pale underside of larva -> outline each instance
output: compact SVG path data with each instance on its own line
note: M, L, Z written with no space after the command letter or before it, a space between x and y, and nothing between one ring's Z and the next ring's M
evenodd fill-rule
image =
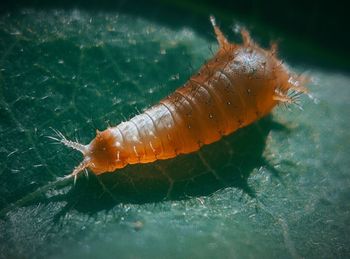
M142 114L137 115L128 121L102 131L97 131L96 137L87 146L67 140L62 134L58 133L62 143L83 153L84 159L69 177L75 176L84 169L88 168L96 174L112 172L129 164L142 163L149 163L159 159L169 159L181 154L195 152L203 145L212 143L244 126L248 125L266 115L279 103L292 103L293 99L288 93L289 89L301 93L306 91L304 86L305 78L291 73L276 56L275 45L269 50L263 49L251 40L248 32L244 28L241 32L243 40L242 44L229 43L211 17L211 21L219 44L219 50L206 64L181 87Z

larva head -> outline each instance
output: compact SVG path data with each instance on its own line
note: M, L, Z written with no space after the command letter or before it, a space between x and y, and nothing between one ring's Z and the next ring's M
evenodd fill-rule
M68 140L59 132L55 131L59 138L53 137L49 137L64 144L69 147L79 151L84 155L83 161L76 167L71 175L74 176L80 172L87 168L91 169L95 174L101 174L101 173L114 171L116 168L120 168L124 166L120 160L116 159L116 155L118 152L116 145L115 146L116 141L115 137L110 130L106 130L102 132L97 131L96 137L92 140L90 144L85 145L75 142Z
M121 161L118 161L117 156L118 151L116 145L115 146L116 140L110 129L109 131L108 129L102 132L97 131L97 135L91 142L88 146L87 151L84 155L84 161L88 161L88 167L96 174L100 174L106 172L111 172L120 167L118 164Z

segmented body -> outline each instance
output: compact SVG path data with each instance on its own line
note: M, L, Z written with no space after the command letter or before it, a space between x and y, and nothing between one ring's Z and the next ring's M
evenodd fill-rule
M181 154L195 152L203 145L212 143L242 127L247 125L266 115L280 102L290 102L294 101L287 95L289 89L302 92L306 89L301 86L302 78L290 73L284 65L275 57L275 48L268 50L262 49L250 39L248 32L242 29L243 44L239 45L228 42L211 18L219 44L219 50L198 72L189 79L187 83L154 106L126 122L97 133L97 137L86 146L66 140L62 141L67 145L79 150L84 154L84 161L74 170L73 175L88 167L96 174L114 171L129 164L153 162L158 159L169 159Z
M268 85L280 85L273 74L279 64L267 64L268 53L254 49L250 50L240 47L228 57L223 53L219 53L212 59L194 76L183 86L151 108L141 114L134 117L129 122L124 122L113 128L107 129L115 138L117 148L119 155L120 162L125 164L146 163L161 159L166 159L174 157L179 154L184 154L196 151L203 145L212 143L218 140L223 136L229 134L269 113L276 103L273 99L274 89ZM254 63L250 62L246 64L242 63L247 59L254 60ZM269 97L269 101L262 102L259 98L265 99ZM264 89L264 93L260 93L258 88Z

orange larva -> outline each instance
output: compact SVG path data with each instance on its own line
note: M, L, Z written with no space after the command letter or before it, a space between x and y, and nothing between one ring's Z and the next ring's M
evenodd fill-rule
M244 126L248 125L266 115L279 103L293 103L293 98L288 94L290 90L294 92L305 92L305 78L291 73L276 56L275 46L268 50L263 49L253 42L245 29L241 31L243 41L242 45L229 43L215 23L214 17L210 17L219 45L219 49L213 58L208 61L205 65L182 86L157 104L126 122L122 122L118 125L97 133L96 137L87 146L67 140L62 134L58 133L61 139L55 139L83 153L84 159L79 166L75 168L70 177L75 176L84 169L88 168L96 174L112 172L129 164L144 163L149 163L159 159L169 159L181 154L185 154L197 151L203 145L212 143Z

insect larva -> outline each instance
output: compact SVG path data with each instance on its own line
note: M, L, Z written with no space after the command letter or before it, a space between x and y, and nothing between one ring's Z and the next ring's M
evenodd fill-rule
M279 103L294 103L294 95L290 95L288 91L302 93L307 91L303 85L306 81L304 77L291 73L276 56L276 48L274 44L270 50L263 49L253 42L248 32L244 28L241 32L243 40L242 45L229 43L216 24L214 17L210 17L219 45L219 49L213 58L208 61L198 72L190 78L186 84L151 108L127 121L103 131L97 131L97 135L87 146L67 140L62 134L58 133L60 139L55 139L83 153L85 159L74 170L70 176L75 176L84 169L88 168L96 174L112 172L129 164L142 163L149 163L159 159L169 159L181 154L195 152L203 145L212 143L244 126L248 125L266 115Z

